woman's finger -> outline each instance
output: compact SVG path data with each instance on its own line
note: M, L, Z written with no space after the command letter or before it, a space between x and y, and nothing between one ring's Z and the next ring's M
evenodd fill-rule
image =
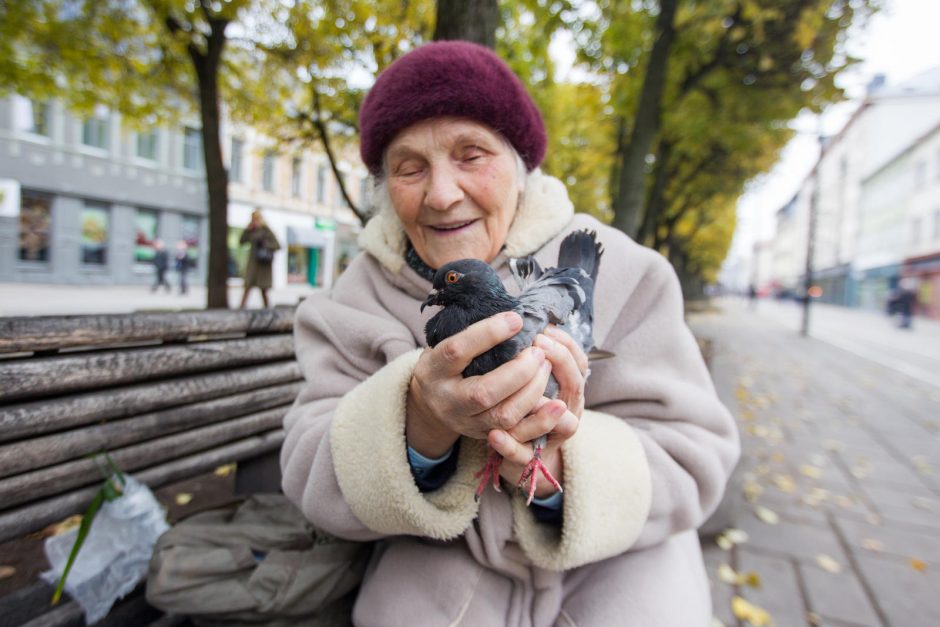
M492 409L525 388L538 374L543 363L547 363L544 351L536 347L530 347L523 351L513 359L484 375L462 379L458 386L461 396L462 410L468 415L480 414ZM499 425L487 425L491 428Z
M507 432L519 442L529 442L538 437L552 432L567 409L566 405L561 400L547 400L533 412L522 420Z
M575 360L583 376L586 376L589 368L589 361L588 357L580 345L566 332L554 325L549 325L543 332L554 340L559 342L568 348Z
M574 408L580 404L583 393L585 381L584 377L568 347L561 343L554 340L543 334L539 334L535 339L534 344L545 351L546 357L552 364L552 370L560 388L560 396L568 406Z
M513 312L506 312L489 317L472 325L462 331L440 342L431 352L433 370L442 376L458 376L474 358L513 336L522 328L521 316Z
M540 403L551 372L551 363L545 358L536 373L517 391L501 402L480 415L481 422L487 425L491 429L510 429L534 410Z

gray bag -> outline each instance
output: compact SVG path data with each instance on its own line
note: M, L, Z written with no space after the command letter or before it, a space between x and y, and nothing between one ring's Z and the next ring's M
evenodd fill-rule
M280 494L260 494L251 496L236 506L195 515L177 524L159 538L150 562L146 596L149 603L165 612L189 616L197 625L263 624L268 625L351 625L350 611L373 545L337 539L316 530L293 504Z

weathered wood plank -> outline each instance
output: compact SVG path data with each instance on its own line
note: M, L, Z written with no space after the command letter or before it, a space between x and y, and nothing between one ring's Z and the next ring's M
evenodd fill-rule
M0 401L4 401L104 387L109 387L139 381L293 358L293 343L291 335L281 334L223 341L214 341L189 344L75 354L70 356L38 358L0 362Z
M195 336L213 336L239 334L282 333L291 331L295 307L277 307L273 309L253 310L214 310L182 312L61 316L21 317L0 318L0 353L47 350L90 346L106 346L153 340L180 340Z
M260 455L279 448L285 437L281 429L277 429L179 459L134 473L135 478L154 488L209 471L220 465ZM3 512L0 516L0 543L35 531L74 514L82 513L96 493L98 486L81 489L56 497Z
M109 451L111 457L120 468L131 473L150 466L278 427L281 423L290 405L282 406L204 427L181 432L145 442ZM0 510L60 493L80 486L101 482L100 471L92 459L84 458L0 479Z
M289 383L238 394L125 419L20 441L0 446L0 478L47 467L62 462L81 458L91 453L114 450L118 448L201 426L292 403L300 388L300 383ZM0 495L0 504L5 501Z
M137 384L105 390L89 392L52 399L42 399L0 407L0 442L19 439L104 421L118 419L225 396L255 389L303 380L297 363L292 360L270 364L255 365L206 374L189 375L158 382Z

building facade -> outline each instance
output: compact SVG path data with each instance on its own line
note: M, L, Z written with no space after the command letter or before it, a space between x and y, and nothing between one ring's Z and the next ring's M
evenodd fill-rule
M103 107L85 119L71 114L59 102L38 102L15 96L0 100L0 282L108 285L148 284L153 281L154 242L160 238L171 252L185 241L195 284L204 281L207 264L208 204L199 124L185 122L177 128L134 129ZM354 254L359 221L343 201L326 157L311 150L283 151L256 131L225 121L222 128L224 158L229 171L229 279L238 284L248 250L237 241L253 210L259 208L283 247L275 257L273 271L275 288L296 282L329 287L338 270ZM338 164L354 203L367 201L369 186L367 172L351 152Z

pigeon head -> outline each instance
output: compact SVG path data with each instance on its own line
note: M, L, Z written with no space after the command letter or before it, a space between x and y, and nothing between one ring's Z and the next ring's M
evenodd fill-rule
M433 305L445 307L453 305L470 307L476 302L489 296L502 297L506 295L502 284L493 268L481 260L471 259L462 259L444 265L436 273L433 280L433 290L420 309Z

